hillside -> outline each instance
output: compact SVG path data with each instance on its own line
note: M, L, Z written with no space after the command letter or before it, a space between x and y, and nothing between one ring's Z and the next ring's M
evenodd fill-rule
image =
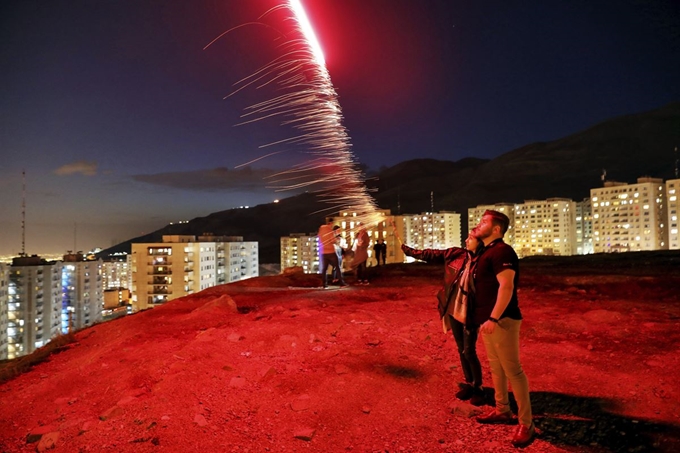
M612 119L562 139L544 143L535 143L506 153L492 160L467 158L454 162L421 159L404 162L382 171L367 183L375 190L374 194L378 207L397 213L418 213L431 210L430 193L434 192L434 208L438 211L448 210L466 214L468 208L485 203L512 202L553 197L564 197L580 200L588 197L590 188L601 186L601 173L605 168L609 179L625 182L635 182L637 177L645 175L667 179L673 177L674 147L680 145L680 103L673 103L656 110ZM294 232L315 232L323 221L326 205L308 193L282 200L279 204L260 205L250 209L236 209L219 212L191 220L188 224L169 225L151 234L132 239L102 252L101 257L117 251L130 251L131 242L159 241L163 234L200 234L210 232L219 235L237 235L260 243L260 263L276 263L280 261L279 238ZM467 232L467 224L463 221L463 233Z
M521 202L527 199L543 199L551 197L564 197L580 200L589 196L589 188L600 187L602 170L606 169L608 179L625 182L635 182L638 177L647 175L667 179L672 178L675 158L673 148L680 145L680 103L673 103L656 110L612 119L582 131L555 141L531 144L503 154L492 160L460 161L458 166L444 166L439 161L420 162L418 171L411 175L411 163L405 162L381 174L376 198L381 207L396 209L397 199L401 198L402 212L418 212L429 208L430 190L435 192L435 209L465 212L468 208L479 204L501 202ZM442 174L442 167L449 171Z
M441 267L415 264L372 269L371 285L323 291L316 275L285 275L259 278L213 288L148 311L95 326L76 333L74 342L28 372L0 384L0 452L52 451L56 452L438 452L509 452L513 426L479 426L472 417L481 410L452 398L461 374L452 338L442 333L433 298L441 279ZM680 450L680 385L671 372L680 366L680 335L676 328L680 315L679 272L680 253L632 254L623 266L600 255L585 261L552 258L554 265L523 259L520 303L525 319L522 326L522 363L530 380L535 421L541 433L526 452L675 452ZM488 403L493 400L486 358L481 342L478 347L483 366Z

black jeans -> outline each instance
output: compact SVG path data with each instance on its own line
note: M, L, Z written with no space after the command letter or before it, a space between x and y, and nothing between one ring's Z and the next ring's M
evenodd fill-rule
M328 254L321 254L321 272L323 280L323 287L327 286L327 276L328 266L332 267L331 278L333 277L334 271L338 269L339 267L338 259L337 254L335 252ZM339 271L339 278L341 282L343 282L342 275Z
M482 387L482 375L481 364L476 352L476 346L479 330L479 325L472 328L467 327L463 324L456 320L450 314L449 317L454 338L456 342L465 379L468 384L478 387Z
M366 275L365 277L366 269L366 261L363 261L357 266L356 271L356 276L358 281L360 282L366 280Z

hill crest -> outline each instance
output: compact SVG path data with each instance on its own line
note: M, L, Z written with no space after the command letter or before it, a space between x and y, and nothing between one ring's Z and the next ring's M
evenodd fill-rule
M667 179L672 178L675 161L674 148L680 144L680 101L654 110L614 118L558 140L533 143L505 153L491 160L468 157L455 162L423 158L404 162L385 169L367 182L380 209L390 209L394 214L429 212L433 198L435 211L457 211L466 217L467 209L478 205L505 202L515 203L530 199L544 199L554 197L570 198L576 201L589 197L589 189L600 186L603 168L611 179L633 183L638 177L647 175ZM168 225L150 234L131 239L101 252L100 257L122 251L129 252L131 242L159 242L163 234L187 234L198 235L208 232L218 235L243 236L246 241L259 241L260 263L277 263L280 258L280 237L296 232L315 232L324 220L327 206L308 193L248 209L232 209L197 218L180 225ZM463 235L467 230L467 223L463 220Z

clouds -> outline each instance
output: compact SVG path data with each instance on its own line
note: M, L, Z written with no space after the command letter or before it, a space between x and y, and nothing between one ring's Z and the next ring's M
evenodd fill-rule
M86 176L97 176L98 163L91 161L85 161L83 160L72 163L63 165L52 172L55 174L61 176L67 176L76 174L80 174Z
M273 170L263 169L254 169L247 167L235 171L224 167L219 168L191 171L133 175L132 178L137 181L155 185L179 189L201 191L239 191L243 190L254 191L268 191L265 179L275 173Z

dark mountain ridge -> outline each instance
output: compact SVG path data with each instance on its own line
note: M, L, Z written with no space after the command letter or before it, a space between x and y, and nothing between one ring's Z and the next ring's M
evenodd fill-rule
M418 213L431 210L431 192L435 211L455 211L461 213L463 230L467 230L466 214L468 208L483 204L563 197L578 201L588 197L590 189L601 185L601 175L605 169L608 179L632 183L641 175L668 179L673 178L676 156L673 151L680 143L680 101L651 111L614 118L558 140L530 144L508 152L490 160L468 157L455 162L430 159L416 159L400 163L384 170L368 181L379 207L397 214ZM198 235L208 232L218 235L243 236L245 240L260 242L260 263L276 263L280 260L279 237L298 232L315 232L325 216L334 213L323 210L328 207L312 194L302 194L273 203L261 205L248 209L230 209L194 219L185 224L168 225L150 234L131 239L101 252L100 257L122 251L130 252L130 243L160 241L163 234L189 234Z

